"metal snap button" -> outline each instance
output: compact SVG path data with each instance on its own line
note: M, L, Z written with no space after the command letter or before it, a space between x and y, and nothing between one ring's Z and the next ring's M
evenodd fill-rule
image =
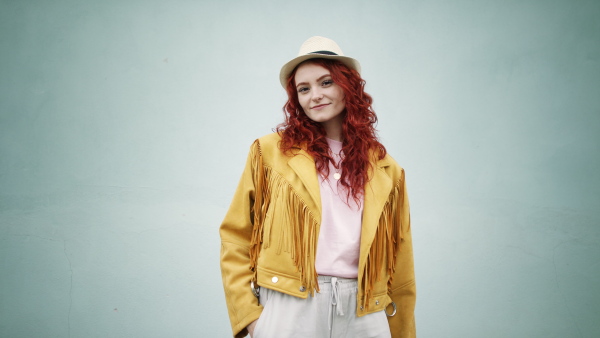
M306 290L305 286L301 286L299 289L300 292L305 292Z
M375 303L375 305L379 305L379 300L376 300Z
M277 283L278 281L278 277L274 276L273 278L272 276L272 281L273 283Z

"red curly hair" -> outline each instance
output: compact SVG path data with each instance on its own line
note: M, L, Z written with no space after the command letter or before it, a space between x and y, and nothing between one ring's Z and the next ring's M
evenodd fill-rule
M372 97L364 91L365 82L357 71L350 68L338 61L330 59L320 59L316 58L303 62L319 65L329 70L333 82L342 88L345 95L345 108L343 112L344 116L342 127L342 149L344 156L341 165L341 177L339 182L347 191L347 198L352 197L356 203L360 204L365 185L369 179L369 171L373 169L371 160L382 159L386 156L386 149L378 140L376 128L377 117L372 108ZM318 172L327 178L329 174L329 161L335 164L326 139L326 133L321 124L310 119L304 112L299 102L294 79L297 66L288 79L286 89L288 96L288 100L283 108L285 117L284 122L278 125L276 130L281 136L280 148L284 153L293 154L293 148L300 147L307 151L315 160Z

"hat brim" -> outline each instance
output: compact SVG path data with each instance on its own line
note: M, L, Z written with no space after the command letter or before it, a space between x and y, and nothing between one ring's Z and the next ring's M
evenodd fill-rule
M337 55L315 54L306 54L297 57L288 62L281 68L280 75L280 81L283 88L286 88L288 79L290 75L297 66L301 63L307 60L314 59L332 59L337 60L341 62L350 68L355 70L359 73L361 72L361 68L359 62L352 58L344 56Z

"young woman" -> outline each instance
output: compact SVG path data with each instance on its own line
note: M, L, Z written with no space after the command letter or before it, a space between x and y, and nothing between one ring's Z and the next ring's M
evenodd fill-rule
M252 145L242 177L229 210L220 228L222 242L221 269L227 304L234 337L244 337L249 333L252 338L291 337L379 337L415 337L414 309L415 303L415 287L408 198L406 194L404 170L386 153L386 149L378 140L374 126L377 118L371 106L372 99L365 91L358 61L345 56L334 41L321 37L312 37L302 45L299 55L281 68L280 80L288 95L288 100L284 107L285 121L277 127L277 132L258 139Z

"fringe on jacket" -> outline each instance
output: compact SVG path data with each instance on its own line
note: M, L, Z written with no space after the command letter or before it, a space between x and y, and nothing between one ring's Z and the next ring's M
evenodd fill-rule
M317 275L315 268L316 248L319 225L305 203L294 191L288 182L268 166L264 166L259 142L257 140L252 147L252 157L253 177L255 188L254 204L252 210L253 228L250 251L250 268L254 272L253 281L257 281L257 262L262 244L266 248L272 246L271 239L270 226L265 224L266 213L272 197L276 196L288 201L284 216L289 222L289 226L284 228L275 240L278 255L282 251L290 253L296 268L300 273L302 285L313 295L315 290L319 291ZM383 271L387 272L388 280L388 292L391 287L397 253L404 236L401 220L401 205L403 196L401 187L404 175L400 179L394 186L383 209L372 245L369 252L361 284L364 293L363 306L368 310L368 304L375 281L381 280ZM381 264L386 264L386 270L382 269Z
M372 245L368 254L362 284L364 295L362 306L368 310L368 304L367 300L371 298L374 282L382 279L382 270L381 266L382 262L387 262L386 270L388 277L388 294L391 290L396 260L400 245L404 238L400 205L403 197L401 188L403 177L396 183L390 194L382 212Z

